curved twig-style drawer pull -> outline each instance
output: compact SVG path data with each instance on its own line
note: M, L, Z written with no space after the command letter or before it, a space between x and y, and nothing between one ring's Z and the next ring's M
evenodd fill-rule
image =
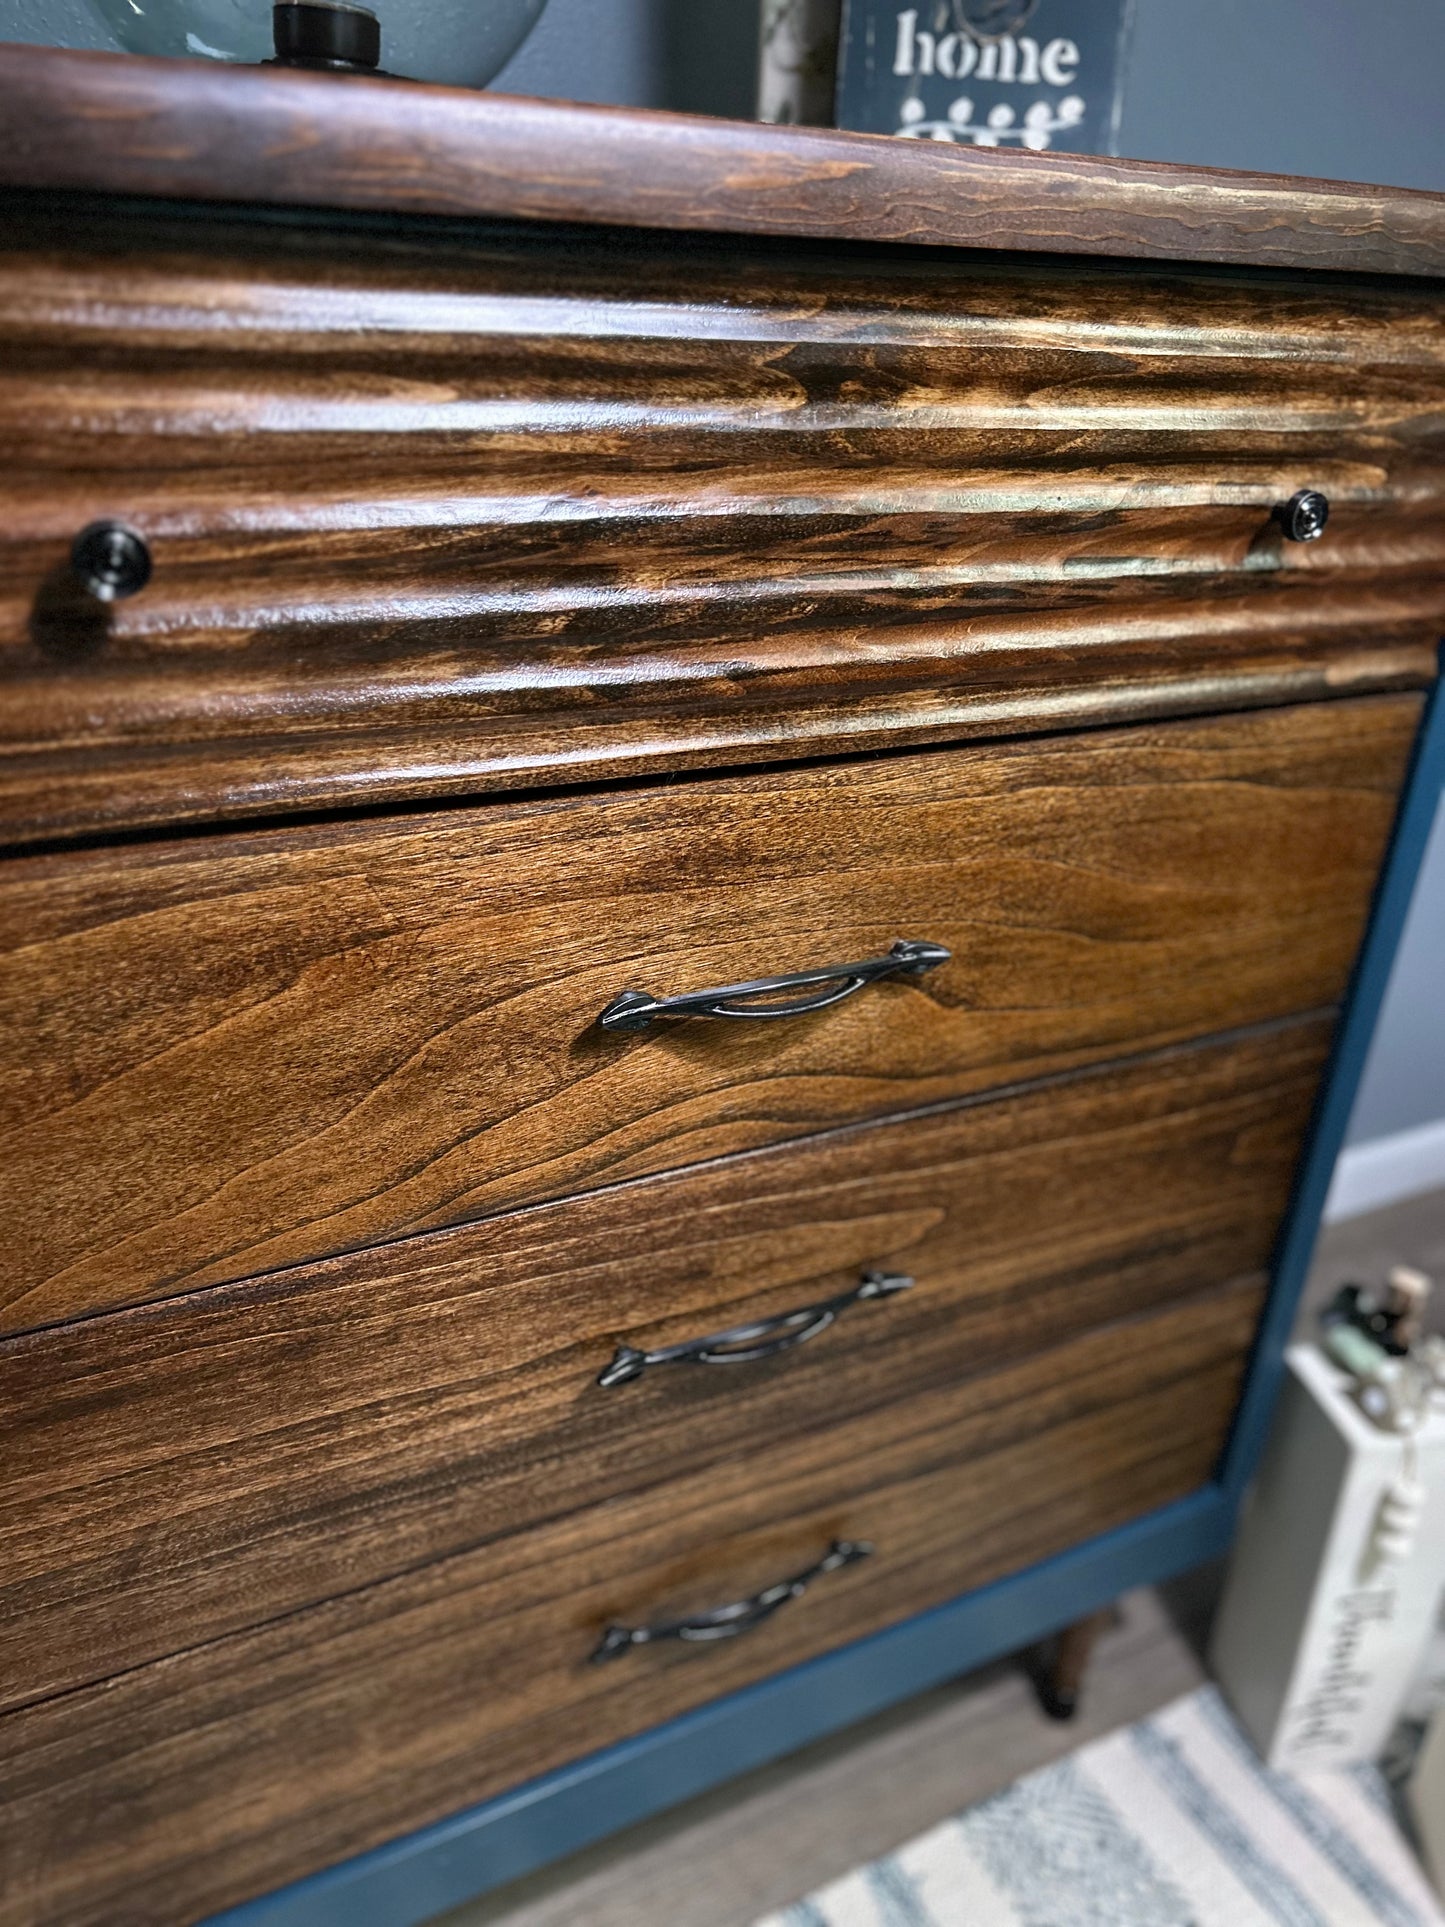
M849 997L868 984L898 974L919 975L949 960L951 953L940 945L926 941L899 940L885 956L662 998L636 990L623 991L603 1009L597 1022L608 1030L639 1031L659 1018L705 1017L747 1020L775 1019L818 1011ZM779 999L783 1001L753 1003L751 999ZM794 990L812 994L789 997Z
M734 1637L757 1626L790 1601L801 1597L818 1578L871 1555L873 1547L864 1541L837 1540L822 1559L799 1574L779 1582L748 1599L726 1605L690 1619L636 1628L610 1625L591 1656L593 1664L614 1658L633 1647L668 1640L700 1643Z
M815 1338L833 1324L842 1311L855 1304L904 1292L914 1285L913 1277L869 1270L854 1288L833 1298L774 1317L652 1351L620 1344L613 1360L596 1381L605 1388L635 1380L649 1367L674 1363L718 1365L758 1361L781 1353Z

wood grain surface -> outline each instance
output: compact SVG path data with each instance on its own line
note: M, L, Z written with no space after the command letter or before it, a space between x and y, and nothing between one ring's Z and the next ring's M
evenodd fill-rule
M1230 1426L1296 1156L1371 897L1445 613L1445 198L1396 191L633 114L362 79L0 48L0 842L53 845L0 865L0 1205L13 1255L0 1290L0 1927L171 1927L294 1879L1117 1526L1207 1484ZM595 1016L622 989L669 993L876 955L902 936L947 944L948 965L791 1023L600 1032ZM835 1295L873 1265L917 1277L781 1359L596 1385L615 1344L661 1345ZM586 1662L603 1628L701 1612L799 1571L844 1536L877 1546L741 1640ZM136 528L156 563L141 595L104 608L80 593L67 559L77 529L101 517ZM1285 545L1274 511L1304 486L1331 497L1325 542Z
M1421 704L1404 695L583 797L17 859L0 869L0 1128L0 1210L11 1234L2 1326L12 1330L155 1298L1049 1071L1335 1003L1355 954ZM664 1022L633 1036L599 1030L596 1017L624 989L676 994L884 954L899 937L945 944L953 961L917 980L892 978L816 1015L771 1023Z
M995 1371L1080 1331L1267 1268L1332 1026L1315 1018L1224 1044L1186 1049L882 1126L867 1126L118 1315L0 1344L6 1470L0 1500L0 1706L49 1695L767 1442L769 1451L832 1421ZM849 1309L828 1332L773 1360L722 1367L660 1366L624 1387L596 1384L620 1343L651 1349L797 1309L846 1291L879 1265L915 1277L911 1293Z
M7 212L0 277L0 839L440 796L1282 702L1427 682L1445 620L1445 302L1434 289L621 235L404 236L223 218ZM143 593L108 607L78 595L67 561L76 531L109 516L149 541L155 573ZM1271 512L1302 486L1326 490L1334 511L1323 542L1287 544Z
M826 237L1445 276L1445 198L1423 192L1066 154L1033 155L884 137L522 99L392 81L10 46L0 50L0 183L9 188L34 186L205 199L383 210L390 213L486 215Z
M1188 1492L1207 1480L1228 1426L1261 1295L1247 1284L1070 1340L979 1381L933 1387L898 1405L860 1415L635 1493L0 1718L0 1789L9 1819L0 1841L0 1921L7 1927L138 1927L191 1920L429 1822L669 1717L1023 1566ZM838 1535L873 1541L874 1557L826 1578L750 1635L716 1645L641 1649L603 1667L586 1663L603 1627L714 1608L809 1566Z

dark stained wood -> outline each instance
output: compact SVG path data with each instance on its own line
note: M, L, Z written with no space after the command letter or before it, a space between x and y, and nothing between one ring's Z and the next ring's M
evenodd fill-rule
M1268 265L1445 277L1445 199L1430 193L1065 154L1035 155L857 134L572 105L404 83L11 46L0 51L0 184L383 211L399 214L498 215L531 219Z
M1 873L0 1216L11 1234L3 1324L13 1330L178 1292L975 1090L1336 1002L1355 953L1421 703L1404 695L611 794L13 860ZM635 1036L600 1031L595 1018L625 988L667 995L882 954L899 937L944 943L954 958L922 979L883 981L827 1011L785 1022L660 1024Z
M421 1825L700 1703L923 1609L1189 1492L1205 1481L1225 1436L1261 1295L1249 1284L1077 1338L980 1381L935 1386L905 1401L661 1484L0 1719L0 1775L8 1816L0 1841L0 1920L7 1927L113 1927L190 1920ZM837 1535L873 1541L874 1557L825 1578L750 1635L708 1647L655 1646L594 1667L586 1660L608 1622L635 1625L736 1600L815 1561Z
M6 1475L0 1502L0 1706L69 1689L487 1540L767 1443L768 1453L833 1421L1005 1368L1043 1346L1267 1267L1332 1026L1318 1019L881 1126L872 1125L245 1284L10 1341L0 1349ZM914 1275L911 1293L849 1310L827 1333L774 1360L724 1368L656 1367L625 1387L595 1383L621 1342L648 1350L834 1297L878 1266Z
M1435 290L1013 261L667 242L654 236L437 238L302 232L257 222L66 213L7 218L0 270L0 840L379 803L1277 703L1427 683L1445 620L1445 302ZM73 534L111 515L141 530L155 553L152 584L107 613L66 586ZM1335 512L1321 544L1285 544L1270 511L1303 485L1327 489Z
M205 1916L1074 1545L1206 1485L1231 1424L1275 1234L1445 621L1445 197L637 115L391 83L0 48L0 842L97 840L0 864L0 1410L0 1927L148 1927ZM596 1013L625 987L667 993L877 954L902 935L946 942L950 964L790 1024L600 1033ZM769 1362L596 1385L615 1344L661 1345L833 1296L870 1265L911 1270L918 1285ZM702 1611L808 1567L840 1536L877 1545L743 1640L586 1663L602 1629ZM137 527L157 565L145 593L105 611L79 597L65 560L75 531L100 516ZM1287 547L1271 512L1305 485L1334 503L1324 543ZM793 770L674 783L682 771L788 762ZM435 812L313 820L360 805L431 804ZM313 816L243 833L230 818Z

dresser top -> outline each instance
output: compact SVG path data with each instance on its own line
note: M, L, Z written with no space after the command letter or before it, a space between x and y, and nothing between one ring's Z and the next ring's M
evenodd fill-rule
M1445 277L1445 195L1110 158L982 150L946 143L543 101L389 80L7 45L0 48L0 185L420 215L472 216L1303 269Z

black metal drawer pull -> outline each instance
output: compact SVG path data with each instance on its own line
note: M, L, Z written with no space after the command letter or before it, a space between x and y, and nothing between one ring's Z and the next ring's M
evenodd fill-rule
M913 1277L869 1270L854 1288L833 1298L771 1318L652 1351L622 1345L596 1382L606 1388L636 1380L649 1367L674 1363L717 1365L751 1362L771 1357L807 1342L830 1327L842 1311L855 1304L900 1293L913 1287Z
M885 956L664 998L634 990L623 991L606 1006L597 1021L608 1030L640 1031L659 1018L705 1017L763 1021L819 1011L845 999L872 982L900 974L918 975L948 961L951 953L942 946L927 941L900 940ZM806 990L819 985L816 993L787 999L788 992ZM743 1000L781 997L787 1001L755 1004Z
M871 1555L874 1547L864 1541L836 1540L822 1559L797 1575L773 1585L749 1599L723 1606L693 1618L649 1627L629 1628L614 1624L608 1628L590 1658L594 1664L609 1660L634 1647L667 1640L701 1643L734 1637L759 1625L789 1601L801 1597L814 1580Z

